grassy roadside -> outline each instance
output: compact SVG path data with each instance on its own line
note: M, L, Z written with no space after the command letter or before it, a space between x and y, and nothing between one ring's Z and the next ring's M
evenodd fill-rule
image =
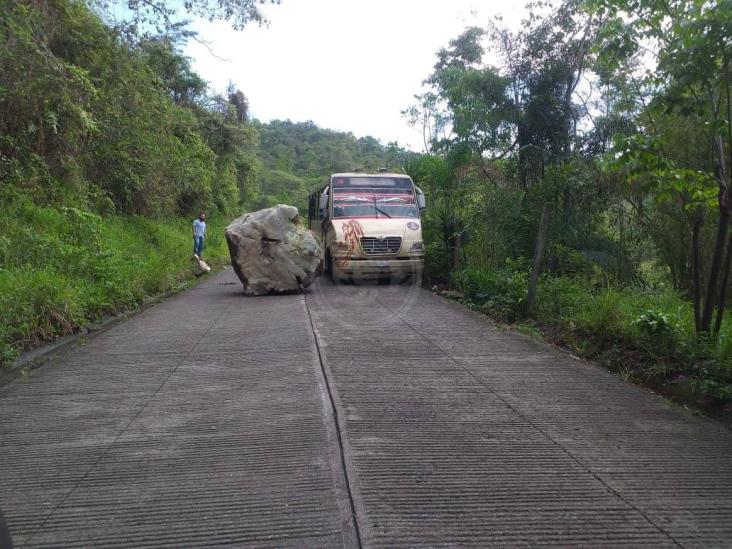
M728 314L717 341L703 341L694 335L692 306L671 289L644 289L631 286L620 289L606 286L596 286L580 278L544 276L540 281L536 311L528 318L521 314L527 286L528 273L508 267L504 268L465 269L454 274L451 290L441 292L520 331L567 349L574 354L597 362L632 382L651 388L682 404L691 406L732 425L732 322Z
M173 289L192 276L190 259L192 248L190 223L188 219L152 220L148 218L112 215L103 217L75 208L41 206L21 197L17 197L0 212L0 366L8 366L21 351L75 332L105 316L136 308L147 298ZM209 218L209 238L203 255L214 264L224 263L229 257L222 231L229 220Z

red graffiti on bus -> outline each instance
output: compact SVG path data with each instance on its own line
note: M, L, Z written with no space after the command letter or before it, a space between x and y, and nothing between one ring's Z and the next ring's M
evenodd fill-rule
M353 219L342 224L342 240L347 246L347 255L336 258L336 264L338 267L342 267L346 266L351 255L355 251L359 245L360 239L365 233L361 224L358 220Z

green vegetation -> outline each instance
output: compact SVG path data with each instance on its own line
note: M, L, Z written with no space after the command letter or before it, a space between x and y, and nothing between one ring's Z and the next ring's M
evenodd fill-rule
M424 131L428 154L410 161L405 168L427 192L430 203L425 219L428 282L486 312L590 358L598 358L626 376L717 412L732 400L732 327L726 314L732 260L731 201L732 132L731 121L732 15L729 4L686 1L667 2L611 0L562 0L531 5L531 16L517 32L495 23L485 28L471 27L438 53L436 64L414 106L404 112L410 122ZM498 64L484 63L487 51Z
M232 84L224 95L212 93L179 50L190 35L175 19L188 13L229 20L238 28L248 21L263 21L257 8L263 0L194 0L183 5L161 1L128 4L128 20L108 26L93 8L103 10L116 4L69 0L0 0L0 185L0 365L7 365L22 350L76 331L103 316L138 306L145 298L174 288L192 277L190 223L200 209L208 212L209 230L206 258L220 264L228 254L222 236L224 224L243 212L284 202L304 207L308 193L329 171L397 164L404 153L395 144L386 149L371 138L356 139L353 135L318 129L311 123L272 122L265 124L250 120L247 97Z
M226 97L207 95L205 83L191 71L188 60L178 53L175 35L136 37L108 27L82 2L62 0L32 3L11 0L3 2L0 23L0 182L0 308L0 363L7 364L20 350L74 331L104 315L138 306L146 297L171 289L190 276L190 221L200 208L208 211L213 221L207 255L218 262L226 253L220 233L224 222L250 202L256 182L256 132L248 121L246 98L232 87Z
M374 170L380 167L398 168L413 154L403 150L394 142L385 147L372 137L355 138L353 134L320 129L313 122L297 123L286 121L273 121L267 124L255 123L260 135L259 155L266 169L285 171L301 177L313 177L320 178L335 172L351 170L356 167Z
M417 156L402 149L394 142L385 147L372 137L355 138L352 134L321 129L311 122L295 123L288 121L274 121L264 124L255 121L254 125L260 135L258 157L262 163L260 178L263 189L263 195L258 205L267 206L280 202L287 202L297 206L302 212L307 206L307 197L310 191L324 183L326 177L332 173L350 171L354 169L375 170L382 167L398 170L406 160Z
M695 336L692 305L671 289L644 289L638 286L616 286L594 287L586 281L573 277L545 275L539 280L537 306L529 319L522 313L528 288L529 268L517 269L515 265L502 268L466 268L454 274L454 282L465 303L502 321L516 324L520 331L532 330L543 335L544 339L564 347L581 356L594 359L638 382L667 390L680 399L693 399L695 393L706 396L705 405L720 404L732 400L732 326L724 325L719 340L713 341Z
M0 307L3 312L0 322L0 360L6 362L15 358L19 347L29 347L58 336L74 333L81 326L98 321L101 317L138 306L147 297L174 289L191 276L189 228L188 220L153 220L138 216L109 215L103 219L98 215L71 207L58 206L39 206L24 196L7 203L0 221L0 252L2 259L0 274ZM211 223L211 235L206 248L206 258L220 264L228 254L223 236L222 219L218 218Z
M230 20L234 26L261 21L260 0L194 0L180 5L162 0L129 4L128 19L109 26L98 11L115 4L73 0L0 0L0 203L0 362L5 364L22 349L74 331L101 316L126 309L189 278L190 220L203 208L211 223L207 256L217 262L227 257L220 231L227 221L244 211L288 201L303 209L309 192L330 173L358 168L403 168L426 192L430 204L423 217L428 282L507 323L600 360L627 376L712 409L732 401L732 325L726 312L732 262L732 90L732 10L729 4L696 1L561 0L531 4L531 17L515 32L495 22L484 28L470 27L437 54L436 64L415 104L404 111L408 121L423 130L426 154L418 155L368 137L320 129L312 123L250 121L247 97L232 83L224 94L212 93L179 50L191 35L179 21L186 13Z

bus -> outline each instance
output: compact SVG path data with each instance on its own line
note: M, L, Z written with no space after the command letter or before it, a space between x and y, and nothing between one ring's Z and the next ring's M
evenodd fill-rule
M386 279L397 278L402 280L421 277L424 265L424 247L420 215L426 204L424 194L407 175L381 172L377 173L335 173L328 178L327 183L309 196L308 215L309 227L320 239L325 255L325 271L333 283L346 280L361 279Z

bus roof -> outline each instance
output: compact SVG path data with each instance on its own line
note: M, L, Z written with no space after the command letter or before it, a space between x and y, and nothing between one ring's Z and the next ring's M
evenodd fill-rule
M360 177L379 178L407 178L411 179L408 175L403 173L379 172L375 173L363 172L342 172L340 173L334 173L330 175L326 184L324 185L321 184L318 188L310 193L310 197L320 194L328 187L329 187L333 178L348 178L352 177L356 178Z
M392 173L380 172L376 173L362 172L345 172L341 173L337 173L331 174L331 178L336 177L369 177L400 178L409 178L408 174L400 173Z

